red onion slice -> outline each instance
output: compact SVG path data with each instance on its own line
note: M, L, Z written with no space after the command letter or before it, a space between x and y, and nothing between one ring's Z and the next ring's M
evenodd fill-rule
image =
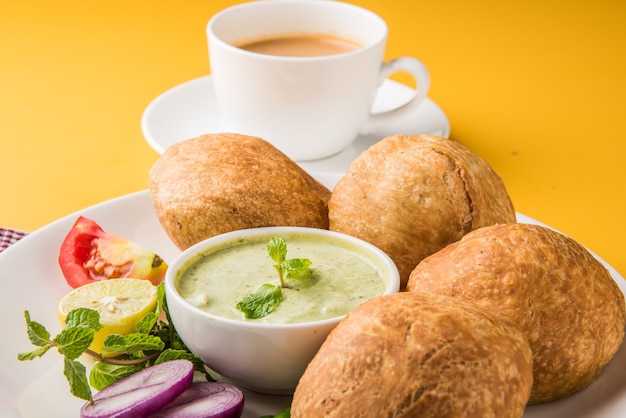
M142 370L116 382L94 395L92 403L86 403L81 409L81 418L103 418L144 417L163 408L181 394L191 385L193 378L193 364L186 360L171 360Z
M198 382L193 384L184 392L163 409L150 416L150 418L238 418L243 414L244 400L244 396L242 391L234 385L222 382Z

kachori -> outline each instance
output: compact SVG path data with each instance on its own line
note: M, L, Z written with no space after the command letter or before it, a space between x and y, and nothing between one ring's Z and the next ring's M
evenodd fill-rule
M400 271L403 287L414 267L424 258L460 238L473 229L493 224L516 222L515 210L502 180L486 161L466 147L455 141L432 135L395 135L386 138L373 145L352 162L346 173L334 188L329 203L329 215L330 229L358 237L379 247L395 261Z
M407 287L407 291L432 292L476 304L509 320L524 332L533 351L533 368L534 382L530 403L538 403L565 397L586 387L598 377L621 345L624 335L625 318L624 295L606 268L585 248L573 239L543 226L520 223L485 227L471 232L458 241L423 260L412 272Z
M328 203L330 191L279 150L261 138L229 133L219 133L199 136L172 145L156 160L149 173L149 190L157 216L162 226L176 246L182 250L204 239L223 233L235 230L266 226L298 226L328 229Z
M350 313L330 334L303 374L294 394L291 410L292 418L346 418L362 418L374 416L402 418L419 417L522 417L532 387L532 357L530 347L522 332L476 305L439 295L421 292L404 292L381 297L365 302Z

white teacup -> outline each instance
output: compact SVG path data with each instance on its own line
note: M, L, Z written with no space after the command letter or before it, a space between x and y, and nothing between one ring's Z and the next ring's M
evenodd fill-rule
M342 151L361 133L370 131L377 126L398 118L417 107L426 97L430 82L428 71L418 59L405 57L383 62L388 29L383 19L366 9L336 1L302 0L273 0L244 3L226 9L213 16L207 26L211 72L217 101L224 118L224 130L257 136L268 141L297 162L325 158ZM251 52L239 46L253 41L304 35L315 38L329 37L343 40L356 45L351 51L331 55L290 56ZM378 88L387 77L396 72L407 72L415 78L417 87L414 97L407 103L395 109L375 114L371 112Z

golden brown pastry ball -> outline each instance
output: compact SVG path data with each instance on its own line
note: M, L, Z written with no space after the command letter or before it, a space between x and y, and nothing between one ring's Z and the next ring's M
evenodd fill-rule
M218 234L240 229L267 226L298 226L328 228L328 203L330 191L277 149L261 138L227 133L202 135L170 146L156 161L149 173L149 188L153 204L160 223L174 243L182 250L200 241Z
M363 152L349 167L345 175L334 188L329 204L330 229L358 237L377 246L386 252L398 266L404 286L412 269L424 258L458 239L471 230L492 224L515 222L516 218L514 208L502 180L483 159L459 143L440 137L428 135L395 135L384 139Z
M509 224L482 228L468 234L459 241L424 259L411 274L407 287L408 291L428 291L475 303L512 321L525 333L533 350L534 384L530 402L537 403L564 397L586 387L596 379L616 352L623 340L625 320L624 296L606 268L581 245L572 239L545 227L526 224Z
M292 418L340 418L393 417L397 418L486 417L522 417L532 384L532 354L526 338L517 328L506 324L478 306L438 295L419 292L411 293L403 292L377 298L364 303L351 312L331 333L305 371L295 391L291 413Z

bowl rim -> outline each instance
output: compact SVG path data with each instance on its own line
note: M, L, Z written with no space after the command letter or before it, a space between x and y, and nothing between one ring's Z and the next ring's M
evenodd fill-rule
M319 320L290 323L278 323L256 322L227 318L210 313L191 304L182 297L176 288L177 271L185 266L187 262L210 248L235 240L248 237L268 236L279 231L283 233L318 235L329 237L355 244L374 255L386 264L389 269L389 281L384 291L379 297L400 292L400 276L397 266L389 256L381 249L368 242L356 237L336 231L321 228L294 226L268 226L230 231L203 240L189 247L176 256L168 266L164 281L166 300L170 308L170 299L175 298L179 305L207 320L246 329L277 329L316 328L340 322L347 314Z

